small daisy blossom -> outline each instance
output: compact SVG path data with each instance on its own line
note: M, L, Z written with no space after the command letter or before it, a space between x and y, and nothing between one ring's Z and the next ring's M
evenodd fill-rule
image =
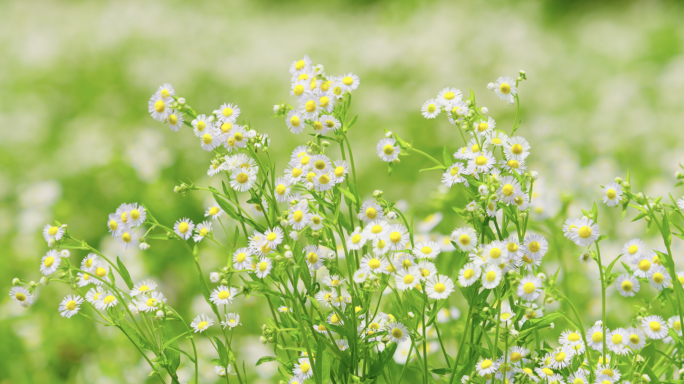
M134 285L134 286L130 293L130 296L135 296L156 290L157 287L157 283L151 279L147 279Z
M420 282L420 270L415 266L407 270L403 268L399 270L395 276L395 283L397 290L404 291L412 289Z
M671 278L669 274L666 270L662 265L654 265L651 269L651 273L648 278L649 278L649 282L652 287L660 291L661 291L665 288L669 287L671 284Z
M19 304L24 307L28 307L33 301L34 296L30 292L29 290L23 287L19 286L15 286L10 289L9 294L12 300L13 300Z
M626 297L632 297L639 292L640 288L640 281L631 275L627 274L621 274L616 280L616 288L621 296Z
M627 344L632 350L639 351L645 346L646 342L646 337L644 333L641 329L632 327L626 330L628 335L628 340Z
M226 321L222 321L220 324L222 325L224 329L228 327L231 329L237 327L235 326L241 325L240 321L240 317L239 314L235 313L230 313L226 314Z
M603 201L606 205L610 207L614 207L620 204L620 201L622 197L622 189L621 185L615 182L611 182L604 187L602 191L603 193Z
M59 267L61 263L61 258L56 250L50 250L41 260L40 271L44 276L49 276L56 272Z
M224 212L218 204L212 204L205 212L205 217L209 217L213 219L219 218Z
M454 230L451 234L451 239L457 244L461 251L467 252L473 249L477 246L477 233L470 227L462 227Z
M498 362L488 358L482 358L477 364L475 368L479 376L484 376L489 375L493 373L497 370L499 366Z
M196 226L194 229L196 234L192 237L195 242L199 242L205 238L211 231L212 223L209 221L204 221Z
M395 146L396 140L390 137L391 138L383 138L376 146L376 151L378 155L383 161L388 162L392 162L397 159L401 152L401 148L399 146Z
M427 119L433 119L437 117L441 111L442 104L436 99L429 99L422 105L421 110L423 116Z
M537 300L543 291L541 278L532 275L528 275L521 279L520 283L517 289L517 293L520 298L526 301L533 301Z
M174 228L174 232L180 237L185 240L187 240L192 236L192 232L195 226L191 220L187 218L182 218L175 223Z
M214 321L211 317L201 314L194 318L190 325L195 331L193 332L196 333L200 333L204 331L209 327L213 325Z
M237 292L238 291L234 288L229 287L222 285L213 290L210 296L210 301L217 305L227 305L231 304L234 297Z
M493 89L496 95L502 100L510 103L514 102L514 97L517 93L516 82L513 78L506 76L502 76L497 79L493 84Z
M588 218L582 218L577 220L574 224L578 229L570 231L570 238L576 245L586 247L590 245L596 241L599 237L600 233L598 225Z
M46 224L43 229L43 236L45 240L49 243L51 239L55 241L59 241L62 237L64 234L65 230L63 227L59 226L53 226L49 224Z
M590 328L586 331L587 342L592 349L599 351L603 351L603 329L602 325L595 325Z
M268 276L272 268L272 264L271 260L267 257L261 257L257 263L256 268L256 273L257 277L262 278L262 279Z
M390 341L399 344L407 340L410 336L407 328L402 323L396 322L392 322L387 325L388 337Z
M635 238L625 243L622 249L622 253L628 261L632 263L636 263L642 256L646 255L646 246L644 242L637 238Z
M488 264L482 272L481 277L482 286L486 289L493 289L498 286L502 279L503 275L503 271L497 266Z
M70 318L79 312L80 306L84 301L82 297L77 295L69 295L63 299L59 306L59 312L62 317Z
M359 213L356 217L368 223L374 220L384 220L384 213L382 207L374 201L365 201L362 205Z
M473 284L478 280L480 276L481 270L479 266L473 263L468 263L463 266L459 272L458 279L459 284L464 287L467 287Z
M425 287L425 291L429 298L436 300L440 300L448 298L450 294L454 291L454 285L451 279L446 276L440 275L436 275L427 280Z

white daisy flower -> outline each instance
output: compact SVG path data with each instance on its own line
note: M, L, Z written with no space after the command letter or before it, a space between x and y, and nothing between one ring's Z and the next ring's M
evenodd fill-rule
M420 270L415 266L408 269L400 269L395 276L395 284L397 289L401 291L409 290L414 288L416 284L418 284L420 280Z
M287 127L292 133L297 134L301 133L305 127L305 118L302 114L298 109L292 109L287 115L285 119Z
M387 231L389 240L390 250L399 251L405 249L407 244L410 240L408 230L404 225L400 224L393 224L388 227Z
M12 300L13 300L19 304L23 307L27 307L31 305L34 299L33 293L32 295L29 290L23 287L19 286L15 286L10 289L9 294Z
M440 91L436 99L438 102L446 108L450 109L457 104L456 103L462 100L463 96L462 92L459 89L451 87L446 87Z
M310 245L305 248L305 252L307 265L310 270L315 271L319 269L323 266L321 259L320 250L318 246Z
M319 118L320 123L322 124L325 129L326 133L330 131L335 131L341 127L341 123L338 119L331 115L321 115Z
M511 176L505 176L500 179L500 186L497 191L497 196L504 202L508 204L514 203L515 197L522 194L522 189L519 183L515 177Z
M448 168L442 175L442 183L447 187L451 188L454 184L465 183L467 187L468 183L462 173L466 171L466 169L463 164L459 163L455 163Z
M446 276L440 275L436 275L427 280L425 287L425 291L429 298L436 300L440 300L448 298L450 294L454 291L454 285L451 279Z
M437 270L435 264L431 262L427 261L421 261L418 265L420 272L421 277L421 281L426 281L430 279L432 277L437 275Z
M473 284L480 278L481 270L479 266L473 263L467 263L460 269L458 277L458 281L461 286L467 287Z
M502 76L497 79L493 84L493 89L496 95L503 101L510 103L514 102L514 97L517 93L516 82L513 78L506 76Z
M205 217L209 217L212 219L216 219L220 217L224 212L218 204L214 203L205 211Z
M395 342L397 345L409 339L410 336L407 328L402 323L396 322L392 322L386 326L388 333L388 337L390 342Z
M172 100L168 98L164 98L159 95L155 94L150 99L148 102L148 111L152 118L160 122L165 122L167 119L171 111L170 105L169 105Z
M485 259L485 262L490 264L499 265L506 261L506 257L502 257L505 253L505 246L503 242L497 241L493 241L493 242L484 246L481 251L482 255Z
M217 305L217 306L222 305L228 305L232 303L232 301L237 293L237 289L222 285L213 290L210 296L210 301Z
M334 177L334 181L336 184L340 183L344 181L345 177L349 172L350 165L347 161L343 160L336 160L334 163L334 169L333 173Z
M646 255L646 246L644 242L637 238L627 241L623 247L621 252L626 258L629 262L634 263L638 262L641 257Z
M362 205L359 213L357 216L358 219L362 220L367 223L369 223L374 220L384 220L384 213L382 207L378 204L372 201L365 201Z
M590 348L599 351L603 351L603 329L602 325L593 325L586 333L587 342Z
M114 295L109 292L106 292L101 296L100 300L96 302L95 307L99 310L103 311L116 306L117 304L118 306L118 300Z
M519 136L515 136L508 139L508 140L504 146L504 152L506 159L511 159L519 161L525 160L530 153L529 151L531 147L525 138Z
M347 240L347 248L350 250L358 250L362 248L366 242L365 234L359 226L349 236Z
M196 317L193 320L190 326L196 331L193 333L200 333L204 331L209 327L213 325L213 321L214 322L212 318L203 314L201 314Z
M479 153L468 161L468 167L472 172L482 173L489 172L496 164L496 160L492 153L488 151L479 152Z
M479 135L487 135L495 130L496 124L495 120L488 116L487 120L481 119L478 121L473 122L474 131Z
M631 327L626 330L628 335L627 346L635 351L639 351L645 346L646 342L646 337L643 331L635 327Z
M574 350L570 348L564 347L559 347L552 352L552 356L550 364L550 368L559 370L564 368L571 364L572 360L574 356Z
M366 274L375 273L383 273L386 271L389 264L388 261L382 258L377 258L368 254L361 259L360 264L360 270L363 270Z
M481 358L475 367L479 376L483 377L484 376L493 374L499 367L499 363L488 358Z
M157 287L157 283L151 279L147 279L134 285L134 288L130 291L130 296L134 297L143 294L147 293L151 291L155 291Z
M396 140L391 137L381 139L376 146L376 152L381 159L386 162L390 163L397 159L401 152L401 148L399 146L395 146Z
M353 281L357 284L359 284L359 285L364 283L368 277L368 273L363 269L359 269L354 273L353 277Z
M99 257L94 253L90 253L82 260L80 269L89 272L94 272L96 267L97 267L99 261Z
M640 288L640 282L634 277L628 274L622 274L617 278L616 283L616 288L621 296L626 297L632 297L639 292Z
M308 55L304 55L303 59L296 60L290 65L289 70L292 76L296 76L311 71L312 62Z
M274 184L275 186L274 191L275 197L278 202L284 202L288 201L288 197L291 191L291 187L288 181L283 177L277 177Z
M244 247L236 250L233 255L233 268L238 271L241 270L250 269L252 264L252 257L250 254L250 247Z
M195 226L191 220L187 218L182 218L177 221L174 226L174 232L180 237L185 240L189 239L192 235L192 232Z
M517 288L517 295L522 299L526 301L534 301L538 299L543 291L542 282L541 278L532 275L528 275L521 279L520 283Z
M509 359L512 363L523 362L524 362L524 358L529 354L529 350L521 346L515 346L510 348L509 353Z
M340 277L339 275L328 275L323 278L323 283L329 287L334 288L339 287L345 284L345 279Z
M236 191L241 192L245 192L252 188L256 182L256 173L249 172L243 171L236 171L231 174L230 179L230 183L231 187Z
M283 241L284 235L283 230L279 227L275 227L273 228L268 228L264 233L269 246L274 249Z
M272 263L270 259L266 257L261 257L258 261L257 265L256 266L256 273L257 277L262 278L262 279L268 276L272 268Z
M470 227L462 227L460 228L456 228L451 234L451 239L457 244L461 251L467 252L474 249L477 245L477 233Z
M49 276L56 272L59 267L61 263L61 259L57 251L53 249L53 250L48 251L46 255L41 259L40 271L44 276Z
M165 303L166 299L164 295L160 292L156 291L152 291L151 293L147 293L139 296L137 301L138 305L137 307L139 311L144 312L151 312L157 310L158 303Z
M503 276L503 271L497 266L488 264L484 268L482 272L481 278L482 286L486 289L493 289L497 287L501 281Z
M318 174L313 180L313 184L317 191L326 191L331 189L335 186L334 177L330 171L326 173Z
M324 220L319 214L315 213L311 213L309 214L308 214L306 219L310 228L315 231L320 229L323 228L323 220Z
M649 278L649 282L652 287L660 291L670 286L671 284L671 278L669 274L666 270L662 265L653 265L650 272Z
M229 313L225 315L227 320L220 323L223 327L224 329L229 326L229 329L232 329L239 325L241 325L240 321L240 317L239 314L235 313Z
M428 259L432 259L439 255L440 251L440 247L438 243L434 241L427 241L425 242L421 242L417 243L413 250L414 255L419 258L423 259L424 258Z
M615 182L611 182L604 187L602 191L604 196L603 197L603 201L606 205L610 207L614 207L620 204L620 201L622 197L622 189L621 185Z
M520 175L523 175L527 168L524 160L520 160L510 159L506 160L504 159L499 162L500 167L504 170L512 173L516 173Z
M200 138L207 132L213 130L214 124L208 119L206 115L201 114L196 117L197 118L192 120L191 124L193 127L193 131L196 137Z
M313 368L311 365L311 360L308 358L300 358L298 364L294 365L293 373L298 380L302 382L308 379L313 376Z
M172 95L173 96L175 95L175 91L172 85L168 83L164 83L163 85L159 86L156 93L154 94L166 100L169 100L170 103L173 99Z
M364 236L369 240L388 239L389 235L389 231L390 225L384 220L374 220L369 222L366 226L363 231Z
M540 260L545 255L548 250L548 243L546 239L542 236L538 234L529 234L525 236L524 243L524 254L530 258L536 260Z
M436 99L429 99L422 105L421 110L423 116L427 119L433 119L437 117L441 111L441 103Z
M61 302L59 306L59 312L62 317L70 318L78 313L80 309L80 306L83 302L83 298L77 295L69 295L64 298Z
M221 136L213 129L209 130L205 130L203 134L200 139L200 145L203 150L208 151L213 151L220 143Z
M626 355L632 352L627 348L628 344L629 336L628 332L625 329L619 328L614 330L607 334L607 341L606 339L607 346L612 352L618 355Z
M360 80L358 76L352 73L349 73L341 77L341 82L343 86L343 90L346 92L350 92L357 89L360 83Z
M674 329L677 334L681 336L682 334L682 324L678 315L677 315L670 317L668 320L668 327Z
M46 241L49 244L51 240L56 241L60 240L64 234L65 230L62 226L53 226L49 224L46 224L43 229L43 236Z
M387 238L387 240L380 238L382 239L373 240L372 242L374 255L379 256L385 255L389 252L390 248L388 244L389 240Z
M652 260L650 256L642 256L637 264L637 268L634 269L633 272L636 277L643 278L648 278L652 272L653 265Z
M576 230L571 230L569 235L571 240L578 246L588 247L598 239L600 235L600 233L598 225L588 218L582 218L577 220L574 224L577 228Z
M173 131L176 132L180 130L184 123L184 120L183 113L175 109L171 109L169 114L167 118L167 123L169 124L169 128Z
M211 222L209 221L204 221L196 226L194 229L196 234L192 237L195 242L199 242L211 232L212 226Z
M108 230L112 235L112 236L116 237L119 227L119 222L118 222L116 213L111 213L113 214L109 214L107 224Z
M118 232L117 239L118 243L126 249L134 248L138 246L139 239L139 235L134 232L132 228L126 225L120 228Z
M223 135L223 145L230 153L234 150L238 150L240 148L246 148L246 140L247 133L243 126L234 125L233 129L227 134Z
M222 123L227 122L234 123L239 116L241 112L240 108L236 105L231 103L225 103L220 106L218 110L214 111L218 119L218 121Z

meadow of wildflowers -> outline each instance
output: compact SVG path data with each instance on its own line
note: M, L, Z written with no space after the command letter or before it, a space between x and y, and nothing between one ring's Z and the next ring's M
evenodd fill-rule
M278 382L291 383L386 382L541 382L554 383L677 382L681 375L683 248L682 136L678 126L682 31L671 8L633 5L619 12L579 13L577 33L544 35L544 17L563 18L528 1L517 8L467 5L472 17L454 16L459 23L443 25L443 15L455 15L447 3L370 12L377 17L398 18L421 37L438 36L410 60L396 44L412 39L389 21L368 39L334 19L327 43L358 48L345 56L312 37L296 50L270 47L271 56L242 61L224 56L203 37L221 34L220 16L203 15L207 29L170 39L205 58L187 61L170 50L166 62L122 57L123 68L105 72L82 61L76 78L66 61L54 64L59 54L41 44L45 30L26 35L26 49L17 52L8 38L9 66L2 79L4 150L0 189L0 242L10 251L0 272L9 294L0 304L0 382ZM153 34L134 35L154 25L132 15L166 19L178 10L130 5L123 26L92 35L97 50L115 47L113 55L130 55L124 41L154 41ZM242 20L227 18L244 29L264 27L271 16L272 28L294 29L301 15L276 19L277 10ZM105 21L123 10L65 6L65 18L83 12ZM50 63L81 87L62 86L58 77L44 78L36 60ZM479 16L491 26L470 43L452 32L468 30ZM59 29L50 38L53 43L93 28L93 18L84 18L86 26ZM437 49L444 41L456 44L459 55ZM370 33L366 13L353 24ZM238 48L245 58L260 51L258 46ZM640 19L636 32L618 27ZM26 128L23 136L10 129L9 121ZM20 16L23 6L15 3L7 14ZM33 14L35 19L52 19L47 10ZM20 162L19 153L33 157L32 164ZM568 42L578 38L580 50Z

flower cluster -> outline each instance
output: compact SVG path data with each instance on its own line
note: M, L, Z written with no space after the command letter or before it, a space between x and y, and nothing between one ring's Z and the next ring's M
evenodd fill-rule
M420 111L427 120L444 114L464 143L458 148L444 148L442 161L388 130L375 149L390 174L406 156L420 156L432 165L422 171L440 171L442 188L458 196L457 205L416 225L402 204L386 200L379 189L363 200L347 132L355 126L357 117L348 118L352 94L359 86L358 75L329 76L306 56L290 64L291 93L297 105L279 104L272 109L278 122L296 135L311 125L313 138L295 147L282 163L273 162L269 148L270 137L239 118L242 112L236 104L224 103L211 113L200 114L169 84L163 84L151 98L147 108L154 119L200 140L200 147L211 154L208 176L223 178L222 190L183 183L173 189L177 194L208 193L214 201L202 212L178 219L172 226L159 222L148 208L140 203L122 204L107 218L107 229L125 250L136 245L145 252L153 241L172 241L184 250L195 268L203 296L212 313L196 313L188 323L152 278L134 282L123 261L108 256L73 236L65 223L47 224L42 233L50 249L40 261L41 283L14 280L9 297L26 308L35 301L37 287L53 281L68 284L74 291L57 306L63 318L94 313L106 324L124 332L163 383L167 375L177 384L180 362L194 366L194 382L198 384L200 366L194 337L208 337L216 352L212 370L220 379L235 375L241 384L250 381L233 343L234 330L242 324L240 314L231 310L238 301L253 296L265 298L271 313L262 326L261 343L274 343L273 356L262 357L257 364L276 362L283 379L291 384L339 382L401 382L409 365L425 384L440 378L449 383L590 383L647 382L665 376L671 380L684 358L683 315L684 273L676 273L671 250L672 234L684 239L678 219L684 219L684 198L669 204L632 191L628 176L602 186L601 200L609 207L637 208L637 218L658 226L666 249L649 250L640 238L626 242L619 256L607 266L602 263L597 203L578 218L558 217L536 222L530 216L538 174L527 169L526 159L532 154L530 142L518 134L519 86L528 76L521 70L517 78L501 77L486 87L516 109L516 118L509 133L490 115L487 107L478 106L472 90L469 96L449 86L424 103ZM582 317L558 286L560 267L553 275L544 273L545 262L558 247L563 235L581 249L579 260L586 264L597 263L602 291L602 318L585 330ZM677 303L659 309L650 304L619 327L609 329L606 320L606 291L614 283L621 297L634 298L647 283L656 290L659 302ZM225 266L213 268L205 279L206 266L200 263L199 248L216 246L225 256ZM556 341L544 337L557 318L571 325ZM447 214L453 217L449 235L428 234ZM465 319L450 302L458 289L469 310ZM644 357L647 346L657 348L663 357L655 362ZM573 313L565 313L546 306L558 301L567 302ZM70 264L71 251L86 253L79 266ZM624 273L612 271L621 257ZM116 287L115 279L125 282L126 290Z

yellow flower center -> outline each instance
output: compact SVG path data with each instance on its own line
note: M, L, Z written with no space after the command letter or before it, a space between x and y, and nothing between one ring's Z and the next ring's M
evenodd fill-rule
M300 60L296 62L295 65L296 70L300 70L304 68L305 66L305 62L304 60Z
M511 89L510 85L507 83L501 83L499 89L501 93L506 94L510 93Z
M24 293L20 292L16 292L15 295L15 299L22 302L26 300L27 298Z
M542 372L548 376L552 376L553 375L553 371L549 368L543 368Z
M312 222L316 225L319 225L321 223L322 219L318 216L314 216L311 218Z
M189 228L189 224L186 222L180 222L178 228L179 232L183 233L184 234L188 232Z
M661 330L661 325L659 322L655 321L651 321L649 324L649 327L652 331L657 332Z
M421 250L422 253L426 255L432 253L432 248L428 246L424 246Z
M440 282L436 284L435 283L434 288L435 292L439 293L443 293L446 289L446 286L442 283Z
M402 237L401 233L395 231L390 234L390 240L394 243L398 243L400 240L401 242Z
M336 177L342 177L344 174L344 170L345 170L343 166L339 166L337 167L336 167L334 172Z
M628 248L628 252L631 254L635 254L638 250L638 246L636 245L632 245Z
M232 115L233 114L233 110L232 109L227 107L228 108L224 108L222 112L223 116L228 117Z
M305 103L305 107L306 111L310 113L315 111L316 109L316 105L315 101L311 100L310 100Z
M654 273L652 277L653 281L657 284L661 284L664 280L664 278L663 274L659 273Z
M569 335L568 336L568 340L572 342L576 342L580 340L580 335L575 332L573 332Z
M606 192L606 196L611 200L615 199L617 195L616 191L613 189L608 189Z
M330 319L330 322L334 324L335 324L339 323L341 319L340 319L339 315L335 314L333 314Z
M318 180L320 184L326 184L330 182L330 177L326 174L322 174L324 175L319 176L319 180Z
M149 287L146 285L142 285L138 290L141 292L145 292L149 290Z
M121 238L125 243L129 243L132 239L132 238L130 234L131 233L126 232L122 233Z
M447 100L451 100L455 98L455 94L454 93L449 91L444 94L444 98Z
M303 212L300 210L293 212L293 218L295 222L300 222L303 218Z
M272 241L276 240L277 236L277 234L273 232L272 232L267 235L267 239L268 241Z
M268 267L268 263L264 261L265 262L260 262L258 266L259 270L262 272L266 271L266 270Z
M204 321L200 322L197 326L197 328L202 330L207 328L208 324L208 322L207 321Z
M244 138L242 133L238 132L236 132L233 137L234 137L235 142L236 141L242 141L243 139Z
M345 85L349 86L353 84L353 78L349 76L347 76L342 79L344 80L342 80Z
M408 269L412 264L411 260L407 259L404 259L402 262L402 267L406 269Z
M586 239L587 238L591 236L592 232L591 228L588 226L583 226L579 228L578 232L579 236Z
M560 352L555 356L555 360L558 362L564 361L566 354L564 352Z
M99 278L103 278L107 273L105 268L101 267L98 267L95 272L95 273Z
M592 340L597 343L602 341L603 340L603 336L602 332L594 332L592 335Z
M489 256L494 259L498 259L501 255L502 253L500 249L495 247L496 248L492 248L489 253Z
M214 216L218 214L220 210L219 207L211 207L209 210L209 214L212 216Z
M383 152L387 155L392 155L394 152L394 147L390 144L386 144L383 148Z
M206 125L207 124L203 121L198 121L196 124L196 129L201 132L205 129Z
M459 172L459 168L457 167L452 167L450 171L451 176L456 176L458 173Z
M370 207L368 209L367 207L365 214L367 217L368 218L372 220L376 218L377 214L376 208Z
M357 235L352 236L352 243L357 244L361 241L362 237L360 234L355 234Z
M636 334L631 334L629 338L630 342L634 344L638 344L640 341L640 337Z
M481 362L481 368L483 369L487 369L491 367L493 363L491 360L487 359L486 359Z
M512 352L510 356L510 360L513 362L515 362L521 359L522 357L522 355L518 352Z
M611 339L614 344L618 344L622 343L623 337L622 339L622 335L618 334L614 334Z
M293 168L291 173L293 177L298 177L302 174L302 170L299 168Z
M523 289L526 294L530 294L535 291L535 287L534 283L530 282L528 282L524 284Z
M57 226L53 226L48 229L48 231L49 235L54 236L56 235L58 231L58 227Z
M521 144L517 144L517 143L511 146L511 152L514 154L518 155L522 154L523 150L523 148Z
M639 262L638 267L639 269L643 271L647 271L649 270L651 266L651 262L648 260L643 260Z
M329 105L329 98L327 96L323 96L319 98L319 102L322 107L325 107Z
M103 300L103 301L105 304L109 304L113 302L115 299L116 298L112 295L107 295Z
M368 264L371 269L376 269L380 267L381 266L381 262L378 259L374 258L370 260Z
M247 182L249 178L249 176L245 173L241 173L237 175L236 180L239 182L237 183L243 184Z
M479 130L477 131L483 132L487 130L489 126L488 127L488 123L484 122L480 122L482 123L479 123L477 129Z
M49 267L53 265L55 260L54 257L49 256L45 258L44 263L45 267Z
M538 252L541 248L540 243L536 241L532 241L529 245L528 247L531 252Z
M470 242L470 237L466 234L464 234L459 237L459 243L465 246L469 244Z
M66 307L67 310L71 311L75 310L78 304L76 303L78 302L71 300L73 301L68 301L65 307Z
M436 110L436 105L434 104L429 104L427 107L427 111L430 113L434 113Z
M212 136L209 134L204 134L202 138L203 143L208 145L209 143L210 145L213 140Z
M475 273L473 269L468 269L464 271L464 278L467 279L471 279L475 274Z
M518 245L515 243L512 242L507 245L507 250L512 253L517 252L518 250Z
M485 156L481 155L475 159L475 161L476 165L481 166L487 164L487 159Z
M403 281L405 284L409 284L413 283L414 279L414 276L412 275L405 275L403 279Z
M163 100L159 100L155 102L154 107L156 111L156 112L161 113L166 109L165 104Z
M486 280L490 282L494 281L496 278L496 272L494 271L489 271L486 275Z
M311 264L315 264L318 260L318 255L314 252L312 252L307 255L307 261Z
M513 185L509 184L507 184L502 187L502 193L506 196L510 196L514 193L514 189Z
M391 333L393 337L398 339L402 337L403 336L403 332L402 329L398 328L393 328L395 329L392 329Z

